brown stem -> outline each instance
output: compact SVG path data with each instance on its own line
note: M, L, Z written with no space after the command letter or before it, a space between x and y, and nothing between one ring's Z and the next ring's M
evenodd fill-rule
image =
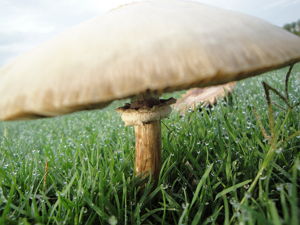
M144 177L150 175L152 176L154 180L157 180L159 176L161 165L161 126L160 121L154 121L149 123L141 125L136 125L135 128L136 146L135 167L135 171L136 175Z
M117 109L117 110L121 115L122 119L125 123L126 126L134 126L135 128L136 145L135 164L135 175L143 177L152 176L153 181L157 182L159 175L161 167L161 119L166 118L170 114L171 110L170 104L176 103L176 100L172 98L164 100L161 100L156 96L149 94L145 95L137 96L131 103Z

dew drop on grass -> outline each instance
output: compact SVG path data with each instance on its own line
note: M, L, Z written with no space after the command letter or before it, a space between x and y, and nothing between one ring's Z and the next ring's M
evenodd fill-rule
M182 203L182 208L185 209L189 206L189 203Z
M83 213L87 213L88 211L89 210L85 207L83 207Z
M260 180L264 180L268 177L266 176L262 176L261 175Z
M250 185L248 184L247 184L243 186L245 187L243 188L248 189Z
M108 223L111 225L117 225L118 221L117 218L113 215L114 216L110 216L109 220L108 218Z
M278 191L282 191L283 189L283 184L277 184L276 187L277 192Z
M165 184L161 184L161 188L165 190L166 188L167 190L169 186L167 185L169 184L163 185Z

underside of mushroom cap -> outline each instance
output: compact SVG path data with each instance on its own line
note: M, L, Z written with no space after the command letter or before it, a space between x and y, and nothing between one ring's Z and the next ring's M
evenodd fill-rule
M173 109L169 106L177 101L173 98L172 98L165 100L161 100L159 104L149 107L132 108L130 103L122 107L119 108L115 110L120 113L121 117L125 124L125 126L130 126L146 124L151 122L160 120L167 117L171 112L172 110Z

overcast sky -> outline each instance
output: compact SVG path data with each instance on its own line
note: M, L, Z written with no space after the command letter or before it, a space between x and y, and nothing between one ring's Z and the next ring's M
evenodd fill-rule
M4 64L11 59L16 56L51 38L69 27L96 16L103 13L112 8L124 3L132 2L132 0L40 0L0 0L0 66ZM196 1L246 13L266 20L276 25L281 26L286 23L292 22L300 19L300 0L194 0Z

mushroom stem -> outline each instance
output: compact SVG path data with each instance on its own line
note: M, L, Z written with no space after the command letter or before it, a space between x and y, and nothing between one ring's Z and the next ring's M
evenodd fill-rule
M146 124L138 125L134 126L135 132L135 138L136 142L135 144L136 148L135 163L135 174L138 176L146 176L151 175L155 181L159 176L161 165L161 127L160 120L154 121Z
M135 174L142 177L151 176L155 181L158 179L161 167L161 119L166 117L170 114L171 110L170 104L174 104L176 100L172 98L167 100L159 100L158 97L148 96L148 98L139 96L131 104L127 104L123 107L116 109L121 115L122 119L125 123L126 126L134 126L135 132L136 147L135 164Z

